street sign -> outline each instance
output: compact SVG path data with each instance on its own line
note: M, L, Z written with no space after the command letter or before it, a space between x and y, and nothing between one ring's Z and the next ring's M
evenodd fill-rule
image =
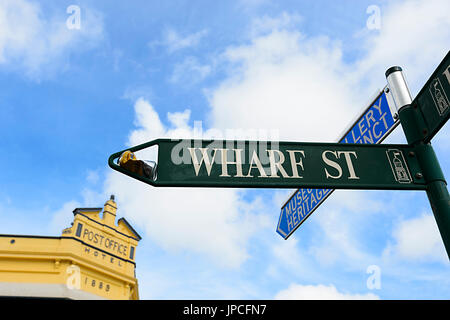
M317 143L265 141L181 140L159 139L115 153L109 157L108 163L111 168L150 185L160 187L224 187L247 188L301 188L291 197L282 209L277 231L286 239L332 191L327 189L426 190L440 232L450 259L450 198L443 173L429 141L447 121L450 115L450 51L413 102L400 67L392 67L385 73L397 107L399 116L408 144L404 145L378 145L396 125L386 101L387 97L383 91L344 135L339 143ZM134 152L158 146L157 162L137 158Z
M412 104L413 108L419 108L425 123L425 128L422 129L423 139L424 142L429 142L432 138L446 122L450 116L450 50L446 56L433 73L429 79L413 101Z
M424 190L424 181L417 175L420 171L417 159L413 156L413 149L407 145L384 145L284 142L216 140L181 140L159 139L113 154L109 160L109 165L114 169L153 186L162 187L224 187L247 188L286 188L305 187L309 188L419 190ZM150 176L133 172L117 163L117 159L126 151L133 152L158 145L158 159L154 174Z
M345 132L339 140L340 143L380 144L392 131L399 123L398 119L394 119L388 100L385 88L377 96L374 100L360 115ZM277 226L277 233L286 239L318 208L334 190L330 189L297 189L281 208L280 215ZM297 204L300 198L302 202L309 204L313 203L313 205L307 205L305 213L300 220L296 220L295 224L288 223L289 219L289 215L293 208L298 208Z

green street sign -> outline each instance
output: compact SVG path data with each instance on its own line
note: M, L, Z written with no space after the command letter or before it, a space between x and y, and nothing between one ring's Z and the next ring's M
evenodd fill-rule
M413 148L407 145L377 145L355 144L250 141L212 140L180 140L158 139L141 145L118 152L110 156L109 163L111 168L153 186L162 187L225 187L248 188L300 188L367 189L390 189L425 190L425 183ZM145 163L144 159L138 160L133 153L153 146L158 146L157 162L152 166Z
M446 122L450 116L450 50L436 69L411 104L415 109L419 109L422 115L424 122L422 125L423 142L429 142L432 138Z

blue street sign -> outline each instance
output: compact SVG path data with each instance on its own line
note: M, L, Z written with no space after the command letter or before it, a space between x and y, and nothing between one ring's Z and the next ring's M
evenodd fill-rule
M374 100L362 113L340 139L338 143L351 143L374 144L380 143L399 123L398 119L394 119L393 115L389 106L385 90L382 90ZM298 189L288 200L282 207L276 232L286 239L307 219L334 190L332 189Z

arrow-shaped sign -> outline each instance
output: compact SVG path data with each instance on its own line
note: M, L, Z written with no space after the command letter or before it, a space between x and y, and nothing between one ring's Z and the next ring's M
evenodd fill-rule
M109 165L114 169L153 186L192 187L276 188L293 188L297 187L347 189L395 189L424 190L424 182L418 174L420 169L412 147L405 145L373 145L326 143L247 141L177 140L159 139L113 154L109 160ZM129 166L118 161L125 151L133 152L158 145L158 159L156 167L149 170L141 170L139 166ZM140 161L132 158L128 161Z
M387 86L377 96L367 108L365 108L339 139L338 143L350 143L379 144L392 132L399 123L398 118L394 119L392 109L388 100ZM281 209L276 231L286 240L332 193L335 190L329 189L304 189L300 188L295 191L284 204ZM300 198L303 203L308 203L305 213L301 219L296 221L294 225L288 224L289 214L292 210L291 208L296 208ZM319 201L314 200L319 199Z

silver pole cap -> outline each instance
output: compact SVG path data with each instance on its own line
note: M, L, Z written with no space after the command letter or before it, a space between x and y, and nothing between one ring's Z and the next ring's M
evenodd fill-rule
M411 94L408 87L404 76L401 67L397 66L392 66L394 67L389 68L385 73L389 88L396 106L397 111L403 106L411 104L412 100Z

